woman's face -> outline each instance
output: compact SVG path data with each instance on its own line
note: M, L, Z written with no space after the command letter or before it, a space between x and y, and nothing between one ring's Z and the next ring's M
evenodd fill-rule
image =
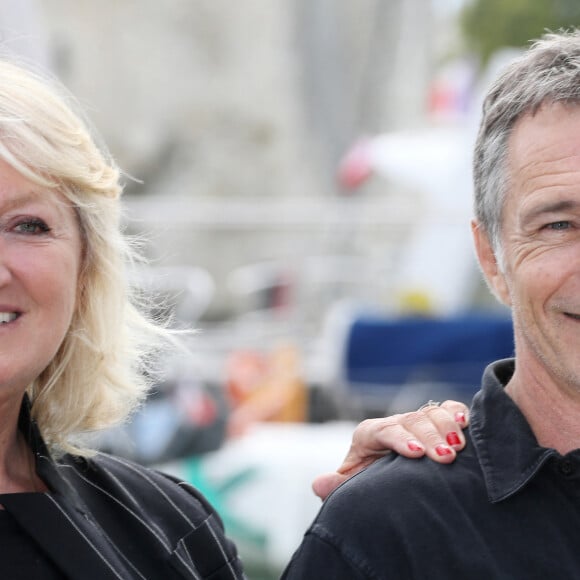
M64 197L30 182L6 163L0 160L0 400L5 394L22 392L49 363L56 353L69 327L75 308L81 256L81 238L75 212Z

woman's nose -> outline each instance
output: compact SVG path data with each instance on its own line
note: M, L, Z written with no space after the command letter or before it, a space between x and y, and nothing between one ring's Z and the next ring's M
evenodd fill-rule
M4 285L12 279L12 273L10 265L10 255L8 245L7 243L0 234L0 286Z

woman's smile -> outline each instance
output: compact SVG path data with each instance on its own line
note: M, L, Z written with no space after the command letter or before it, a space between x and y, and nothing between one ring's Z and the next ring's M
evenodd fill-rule
M1 313L0 311L0 325L5 325L10 323L14 321L18 318L20 317L21 313L17 312L8 311L6 312L2 311Z

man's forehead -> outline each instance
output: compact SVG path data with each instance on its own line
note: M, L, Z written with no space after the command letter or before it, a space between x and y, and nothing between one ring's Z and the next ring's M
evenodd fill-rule
M525 170L533 163L548 164L557 163L565 165L580 162L580 106L557 103L550 103L542 106L534 113L530 112L524 115L515 123L508 142L508 156L512 170Z
M539 106L526 111L521 114L515 122L511 132L512 135L522 132L537 131L549 131L561 125L565 125L572 120L580 118L580 102L572 101L546 101Z

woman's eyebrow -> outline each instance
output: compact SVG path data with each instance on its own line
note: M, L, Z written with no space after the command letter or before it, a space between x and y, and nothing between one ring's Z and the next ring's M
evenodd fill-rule
M12 197L4 201L0 195L0 211L4 212L13 210L28 204L37 202L42 201L46 199L41 193L32 191L20 196Z

